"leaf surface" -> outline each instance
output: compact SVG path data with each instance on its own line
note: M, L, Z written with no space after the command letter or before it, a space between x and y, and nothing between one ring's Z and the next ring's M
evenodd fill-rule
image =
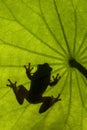
M0 123L0 130L45 130L86 130L87 128L87 80L78 70L74 68L70 68L68 61L70 57L73 57L81 64L87 69L87 8L87 4L86 0L35 0L0 0L0 78ZM52 75L60 74L62 78L57 85L53 88L48 88L44 95L52 95L56 97L60 92L62 101L57 103L46 112L42 114L37 113L41 104L34 105L29 103L25 100L24 104L21 107L17 102L15 96L10 88L6 87L8 77L13 81L17 81L18 85L23 84L28 89L30 85L30 81L27 79L25 71L23 66L28 64L30 62L32 66L36 68L38 64L48 62L53 69Z

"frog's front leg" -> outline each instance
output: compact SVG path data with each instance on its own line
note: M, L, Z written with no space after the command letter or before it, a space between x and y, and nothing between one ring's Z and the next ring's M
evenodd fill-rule
M16 86L16 83L18 82L12 83L12 82L9 78L8 80L10 84L8 84L6 85L12 88L17 100L19 103L19 104L23 104L24 98L28 99L27 98L28 92L26 88L22 85Z
M32 77L31 72L33 68L34 67L30 68L30 63L29 63L27 68L25 64L24 66L26 70L27 77L30 79L32 79Z
M52 76L53 77L53 81L50 81L49 85L52 86L56 85L60 79L61 77L61 75L60 77L58 73L56 77Z

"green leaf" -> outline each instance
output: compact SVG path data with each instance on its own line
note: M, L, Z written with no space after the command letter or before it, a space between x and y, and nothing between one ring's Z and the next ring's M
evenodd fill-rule
M0 130L45 130L82 130L86 130L87 128L87 80L82 73L80 73L78 69L69 66L69 59L72 57L78 61L82 65L87 69L87 4L86 0L0 0L0 78L0 123ZM29 88L30 84L28 80L23 66L28 64L29 62L36 68L38 64L46 62L50 64L53 69L52 75L60 74L62 78L57 85L53 88L49 88L43 95L52 95L56 97L60 92L62 101L57 103L53 106L46 112L42 114L37 113L41 104L30 104L25 100L23 105L20 106L17 102L15 96L10 88L6 87L8 77L13 81L17 81L18 85L23 84L27 88Z

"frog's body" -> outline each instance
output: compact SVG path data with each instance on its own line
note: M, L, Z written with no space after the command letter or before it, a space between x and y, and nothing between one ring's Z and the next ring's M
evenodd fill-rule
M39 100L41 96L42 98L42 95L47 88L49 84L48 83L48 82L50 79L48 76L46 77L42 78L44 79L40 78L31 80L31 84L29 92L29 96L31 99L32 101L32 99L37 101L37 97ZM40 84L40 85L39 86L39 84Z
M51 71L52 69L51 67L50 70L48 65L47 67L47 63L46 65L39 65L39 66L37 70L33 75L31 78L31 82L30 91L31 93L38 96L42 96L42 95L48 86L50 82ZM49 71L47 70L49 69Z
M9 80L10 84L8 85L6 85L12 87L17 99L20 104L22 104L24 100L24 98L29 102L35 104L35 103L39 103L43 102L43 103L39 112L41 113L45 111L56 102L60 100L59 98L59 94L57 98L53 98L53 96L49 97L51 96L46 97L42 97L42 95L45 91L47 89L48 85L52 86L56 85L58 81L61 78L57 76L59 75L57 75L55 79L53 76L54 81L52 81L50 80L51 76L51 74L52 68L47 64L49 63L45 63L43 64L39 64L37 68L37 71L31 75L31 71L33 68L30 69L30 63L28 67L28 68L25 66L24 66L26 70L27 77L31 80L30 90L29 91L22 85L21 85L17 87L16 88L16 83L17 82L13 83ZM48 103L48 107L47 105ZM46 104L46 108L45 106Z
M30 91L33 95L42 96L42 95L47 88L49 84L50 80L50 76L45 76L47 77L42 77L35 79L31 80L31 84Z
M29 92L29 94L31 98L31 101L33 99L34 100L41 99L42 95L50 83L50 79L52 68L47 65L49 64L46 63L42 65L38 65L38 69L37 70L33 75L33 76L28 77L31 79L31 84ZM28 73L27 70L26 73Z

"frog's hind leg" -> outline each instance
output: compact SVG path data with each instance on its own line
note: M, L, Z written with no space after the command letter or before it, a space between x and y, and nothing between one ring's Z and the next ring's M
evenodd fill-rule
M26 96L28 92L26 88L22 85L19 85L17 88L16 83L18 82L12 83L11 80L8 79L8 81L11 83L6 85L12 88L17 100L19 103L19 104L23 104L24 98L26 98Z
M60 94L58 94L58 95L55 99L53 96L48 99L47 101L43 102L43 103L40 108L39 111L39 113L42 113L46 111L47 110L57 102L62 100L58 97L60 97Z
M19 103L19 104L23 104L24 98L26 99L27 95L28 95L28 91L27 90L23 85L19 85L18 87L18 91L16 97Z

